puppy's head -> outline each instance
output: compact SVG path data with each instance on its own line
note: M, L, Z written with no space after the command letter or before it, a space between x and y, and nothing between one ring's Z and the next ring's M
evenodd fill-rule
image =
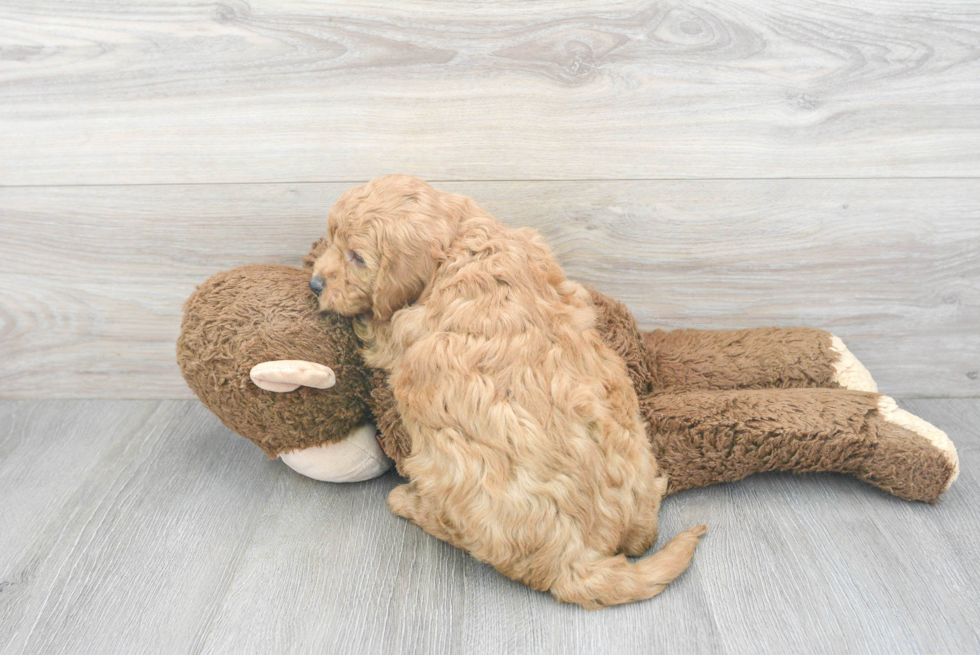
M395 311L416 301L433 278L455 236L461 216L473 204L468 199L439 192L420 179L401 175L380 177L344 193L330 211L328 219L327 247L314 263L310 287L318 295L321 310L351 316L372 311L375 320L388 321Z

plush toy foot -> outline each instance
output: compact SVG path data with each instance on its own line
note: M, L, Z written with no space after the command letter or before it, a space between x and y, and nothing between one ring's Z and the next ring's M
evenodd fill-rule
M376 438L376 427L370 423L357 428L344 440L304 449L282 453L279 458L293 470L312 479L331 482L353 482L366 480L377 477L389 470L394 463L383 452Z
M860 476L894 494L907 499L934 502L957 478L959 471L958 458L954 444L944 432L926 421L898 407L893 399L887 396L880 396L877 400L877 415L875 419L879 443L874 459L874 466Z
M835 372L832 380L844 388L856 391L877 392L877 386L868 370L849 350L840 338L831 334L831 350L839 355L839 359L833 363Z

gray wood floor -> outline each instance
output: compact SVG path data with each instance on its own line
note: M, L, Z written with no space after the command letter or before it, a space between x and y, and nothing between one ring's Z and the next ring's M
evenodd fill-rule
M937 506L903 502L846 476L771 474L679 495L663 503L662 539L699 521L710 526L691 569L657 599L594 613L563 605L508 579L387 512L383 498L397 480L393 475L349 486L319 483L298 476L227 430L196 401L7 400L0 407L0 653L352 652L623 653L980 653L980 478L980 399L918 400L901 404L946 429L959 448L963 474Z

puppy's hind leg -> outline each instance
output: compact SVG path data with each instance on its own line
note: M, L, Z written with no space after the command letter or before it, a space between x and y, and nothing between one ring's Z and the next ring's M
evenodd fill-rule
M699 539L706 531L706 526L701 525L679 533L662 550L651 556L634 563L629 562L624 555L606 556L594 551L585 552L576 560L565 563L550 591L557 600L578 604L591 610L650 598L662 592L666 586L687 569Z

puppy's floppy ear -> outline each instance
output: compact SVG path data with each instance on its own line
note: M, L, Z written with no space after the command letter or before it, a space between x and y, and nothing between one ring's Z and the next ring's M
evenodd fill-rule
M412 204L412 210L395 220L380 221L378 235L379 268L372 302L375 320L386 321L398 310L417 301L434 279L441 263L445 260L456 235L461 218L467 213L480 209L468 198L437 192L425 185L429 192L403 197L399 202Z
M387 244L382 249L372 302L374 318L380 321L389 321L394 312L417 301L434 277L438 259L431 253L408 247L399 247L395 244Z

